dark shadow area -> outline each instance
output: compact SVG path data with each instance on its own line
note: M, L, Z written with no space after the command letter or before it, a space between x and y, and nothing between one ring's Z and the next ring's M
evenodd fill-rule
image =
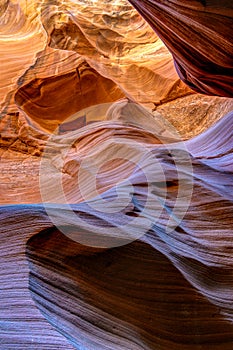
M94 105L113 102L125 96L123 92L116 85L113 81L102 76L92 68L84 61L76 70L65 74L44 78L38 78L33 80L19 88L15 95L15 102L31 119L43 128L49 131L53 131L61 124L66 121L69 117L77 112ZM71 131L86 125L86 119L82 117L77 119L72 123L68 123L67 127L63 124L63 131Z
M222 318L217 307L211 304L190 285L168 259L148 245L138 241L122 247L105 250L94 249L83 246L71 240L55 229L50 229L41 232L30 239L27 244L27 256L30 270L29 281L29 287L34 301L46 319L78 349L105 349L156 350L160 349L191 350L203 349L208 350L214 350L218 349L231 350L233 342L233 326Z

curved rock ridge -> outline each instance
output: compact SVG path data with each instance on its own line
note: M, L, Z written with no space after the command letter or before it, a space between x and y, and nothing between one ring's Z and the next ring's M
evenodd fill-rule
M43 28L40 21L37 10L36 3L23 1L4 1L1 6L0 15L0 48L1 52L0 59L0 72L1 76L0 89L1 110L4 114L7 112L14 112L18 110L14 103L14 93L17 87L17 83L19 79L24 73L35 61L37 53L41 51L44 47L44 43L46 40L46 33ZM28 5L26 10L26 4Z
M19 108L26 112L25 117L34 120L33 125L44 130L53 131L68 117L88 106L97 103L106 103L125 96L143 104L150 109L188 94L192 92L178 78L175 71L171 55L149 26L127 1L122 0L116 3L112 1L107 2L104 10L101 2L90 3L82 1L53 3L44 1L39 4L32 2L22 1L18 2L8 1L1 9L1 32L0 41L2 45L1 66L2 86L0 93L2 104L1 115L11 115L19 112ZM95 97L95 101L91 101L84 92L83 100L72 98L70 92L79 94L88 87L90 83L89 93L93 96L91 89L96 85L101 86L99 93ZM79 73L80 67L86 67L85 72L89 69L91 79L82 87L82 78ZM54 90L59 90L62 97L56 107L51 105L54 98ZM109 91L109 83L112 87L111 98L103 91ZM65 85L65 89L60 89L61 84ZM165 112L166 118L170 114ZM33 92L36 88L38 93Z
M57 1L55 6L47 2L44 3L45 8L42 12L42 22L49 36L49 46L56 48L77 51L86 61L102 75L112 79L132 99L138 102L149 105L162 103L160 102L172 99L176 96L181 96L191 92L177 78L173 63L172 57L163 44L154 33L145 21L138 14L127 1L123 0L115 2L111 1L105 2L103 11L103 3L98 1L94 2L82 1L69 1L65 7L62 1Z
M176 73L171 55L149 26L127 1L123 0L117 2L111 1L106 3L104 13L102 2L70 1L42 2L12 1L4 2L1 8L0 27L1 31L0 40L2 53L0 65L2 79L0 88L1 110L3 114L17 112L19 107L15 101L15 92L28 84L34 84L36 79L49 79L48 86L51 78L71 73L75 74L81 62L90 66L97 76L101 75L106 83L105 89L108 89L109 82L103 78L111 79L121 91L131 99L147 105L152 108L161 102L171 100L179 96L190 94L190 90L181 82ZM43 106L47 101L41 101L41 115L45 113ZM83 108L83 104L76 106L75 112ZM30 111L38 109L36 102L32 101L35 105ZM64 107L69 110L69 101ZM69 91L70 87L68 83L66 90ZM37 119L37 112L32 116ZM102 97L98 102L103 103Z
M9 324L2 323L9 331L2 334L2 345L8 348L54 349L59 339L53 334L55 329L64 336L59 342L60 349L68 347L67 340L75 349L157 349L200 349L231 349L233 343L232 276L232 227L233 209L232 184L233 133L231 112L206 131L190 140L183 142L176 139L177 135L158 120L154 119L146 109L124 99L111 106L104 121L100 121L64 135L53 135L50 139L40 165L40 188L43 204L33 204L37 200L32 197L32 204L21 204L1 207L1 263L5 268L1 272L4 283L1 287L2 304L6 306ZM28 326L24 316L15 305L16 299L33 320L28 338ZM47 333L39 338L37 330L44 326ZM26 293L28 277L32 300ZM17 260L22 266L19 272L14 269ZM10 290L4 286L15 286ZM1 322L6 319L2 313ZM40 316L36 307L42 312Z
M159 350L231 350L233 346L233 135L232 119L233 113L232 85L232 43L230 37L232 22L232 1L163 1L131 0L145 19L125 0L43 0L39 1L5 0L0 3L0 68L1 72L0 171L0 350L7 350ZM184 82L179 79L173 64L173 55L179 73ZM153 30L157 31L171 52L166 48Z
M30 269L29 284L33 298L43 314L54 326L68 337L75 348L79 349L81 343L84 348L105 349L163 349L210 349L231 349L232 343L232 324L224 320L219 312L219 308L211 304L186 281L177 269L160 253L147 244L140 242L134 242L127 246L101 252L83 251L77 243L70 241L58 231L52 229L39 233L27 242L27 254ZM209 272L218 274L222 269L209 268ZM202 266L195 263L191 266L197 269L204 270ZM54 264L57 268L53 269Z
M120 100L114 104L110 103L106 103L85 109L75 114L63 122L55 132L51 140L51 135L34 128L35 124L30 126L31 121L21 113L17 113L6 116L1 120L1 143L0 154L1 160L0 164L1 180L0 186L1 200L2 204L41 202L41 198L39 182L40 167L41 157L45 149L48 155L48 162L45 166L53 172L47 176L51 177L54 172L50 154L52 154L57 147L57 143L61 143L65 149L69 146L69 142L73 143L78 134L83 135L82 128L88 125L91 126L90 133L96 133L99 127L99 122L103 122L111 117L113 123L118 123L119 119L129 126L131 121L138 126L142 125L147 125L148 131L169 130L175 131L172 126L173 124L176 131L175 135L179 140L191 138L189 137L197 134L209 127L225 113L232 109L233 105L233 101L229 99L213 98L196 94L162 105L152 114L146 109L142 109L140 113L138 108L131 113L127 112L122 116L121 110L122 106L128 105L127 100ZM52 123L48 120L44 118L45 128L51 127ZM74 190L73 200L77 201L76 194ZM77 184L74 176L74 186L76 189ZM114 124L117 128L119 124ZM114 112L110 112L113 108Z
M163 41L166 45L172 54L180 77L188 86L198 92L205 94L232 97L233 95L233 50L232 37L233 15L233 4L231 0L218 1L214 0L206 1L197 0L185 1L175 0L170 1L156 0L128 0L147 21Z

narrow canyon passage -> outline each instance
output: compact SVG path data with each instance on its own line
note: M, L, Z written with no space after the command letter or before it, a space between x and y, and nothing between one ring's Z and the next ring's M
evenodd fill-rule
M0 4L0 94L1 102L0 137L0 350L54 350L58 349L99 350L231 350L233 345L233 113L232 85L233 47L232 41L233 7L231 1L197 1L117 0L40 1L10 0Z

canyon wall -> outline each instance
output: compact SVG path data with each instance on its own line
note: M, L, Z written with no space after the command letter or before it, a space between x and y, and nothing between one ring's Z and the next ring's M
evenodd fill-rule
M231 350L233 343L233 186L232 67L233 63L231 35L233 22L231 1L196 1L108 0L50 1L4 0L0 6L0 70L1 74L0 165L0 281L0 348L4 350L22 349L149 350L161 349L188 350Z

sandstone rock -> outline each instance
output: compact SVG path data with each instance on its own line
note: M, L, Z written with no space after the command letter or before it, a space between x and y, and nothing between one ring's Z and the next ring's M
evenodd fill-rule
M188 86L198 92L213 95L229 97L233 96L232 85L233 87L233 60L232 27L233 5L231 0L218 1L214 0L207 1L193 0L186 2L178 0L173 1L153 0L129 0L147 21L160 37L166 45L172 54L180 77Z
M233 228L233 166L232 99L226 97L231 95L231 46L229 33L232 7L229 1L192 1L185 3L178 1L132 1L163 39L181 67L183 81L199 91L224 97L201 95L190 90L177 76L171 54L146 22L127 1L34 1L2 1L0 8L1 79L0 160L0 348L4 350L55 350L59 349L164 350L231 350L233 343Z

